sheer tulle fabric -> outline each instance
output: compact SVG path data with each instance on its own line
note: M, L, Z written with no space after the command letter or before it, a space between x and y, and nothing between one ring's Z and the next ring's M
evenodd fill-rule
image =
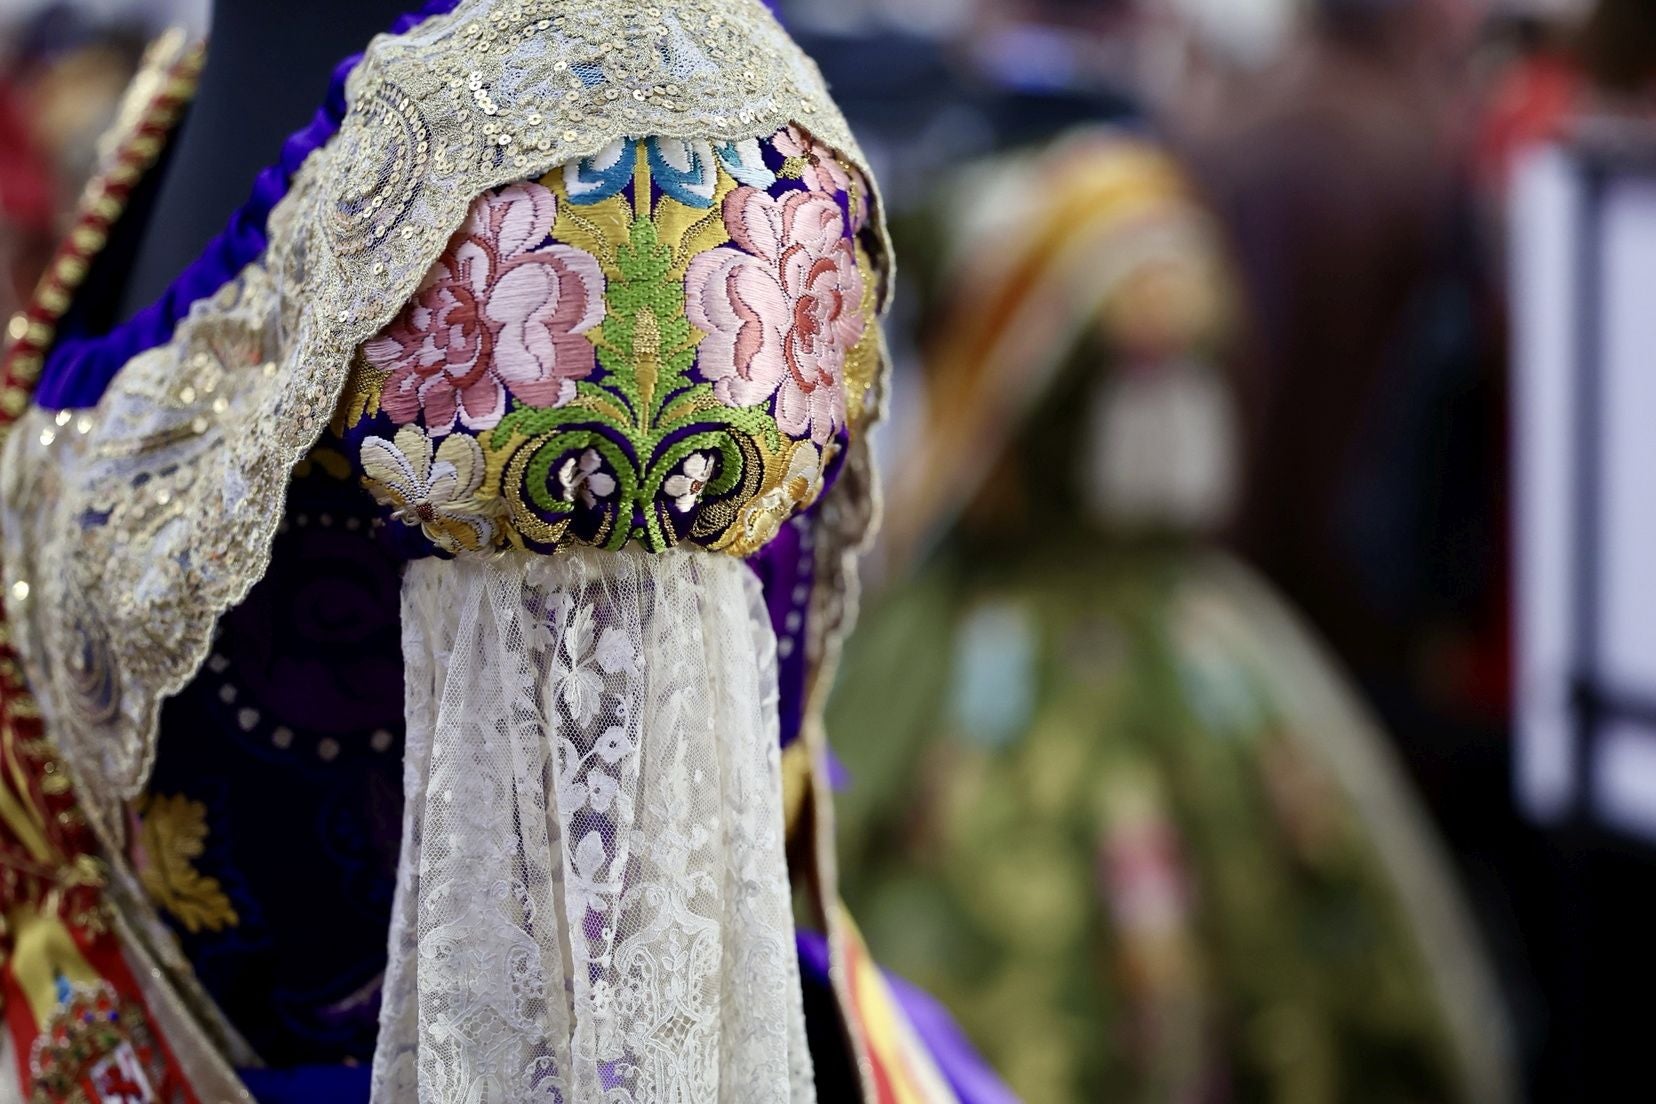
M756 579L738 559L677 551L659 555L576 550L553 558L516 555L412 563L402 591L408 727L404 840L374 1081L375 1104L539 1101L687 1104L814 1101L785 863L777 733L775 644Z

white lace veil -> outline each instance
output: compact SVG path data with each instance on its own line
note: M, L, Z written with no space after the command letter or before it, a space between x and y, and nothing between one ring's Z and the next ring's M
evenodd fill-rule
M794 946L781 810L775 642L756 579L738 560L689 552L649 555L585 550L550 558L525 555L415 563L405 583L403 605L408 727L404 843L374 1084L375 1101L801 1102L814 1099Z

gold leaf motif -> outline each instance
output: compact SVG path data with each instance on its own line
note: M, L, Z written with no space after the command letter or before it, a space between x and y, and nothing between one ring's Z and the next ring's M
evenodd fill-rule
M661 242L672 250L674 261L670 274L677 279L682 279L692 258L697 254L729 242L729 234L723 218L724 198L735 188L736 182L716 159L716 181L710 208L692 207L668 196L663 196L655 203L652 214Z
M823 473L833 458L835 446L831 443L820 452L809 440L795 440L776 450L762 444L763 477L758 493L743 506L736 521L712 547L716 551L744 557L756 552L772 539L785 521L798 510L810 507L821 490Z
M553 236L562 242L581 248L596 258L607 279L616 279L620 276L615 247L629 240L633 211L624 194L614 195L592 204L576 205L569 200L561 171L555 171L542 178L541 183L554 193L557 207Z
M722 404L708 391L698 391L676 400L664 410L658 421L661 425L672 425L690 418L701 412L718 409Z
M140 836L145 860L139 872L145 889L155 903L178 919L190 932L217 931L239 924L239 917L217 879L197 872L193 862L203 854L208 830L205 805L181 795L151 795L139 799Z

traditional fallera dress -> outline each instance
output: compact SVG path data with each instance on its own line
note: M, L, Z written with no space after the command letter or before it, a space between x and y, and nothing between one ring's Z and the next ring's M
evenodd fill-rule
M1103 126L960 170L973 183L942 206L951 244L927 366L925 413L890 481L887 572L847 650L827 727L853 778L841 806L846 892L887 963L941 996L1016 1092L1032 1102L1513 1100L1512 1043L1487 960L1444 855L1381 732L1325 648L1270 587L1206 536L1220 519L1231 480L1221 364L1232 321L1220 238L1178 166L1149 139Z
M190 93L200 49L154 58L139 107L30 309L12 322L0 407L7 431L0 496L6 634L0 672L1 1101L178 1101L916 1102L1005 1099L925 1000L873 968L838 896L819 705L856 599L856 558L875 508L866 432L879 413L886 365L877 321L890 285L890 257L872 178L817 73L757 1L443 0L407 17L342 66L326 105L286 146L227 228L152 307L100 333L75 294Z

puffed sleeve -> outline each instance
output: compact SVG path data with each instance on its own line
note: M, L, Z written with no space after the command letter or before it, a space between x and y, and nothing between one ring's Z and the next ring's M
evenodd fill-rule
M778 549L809 552L812 519L870 411L879 354L867 189L856 169L802 130L791 126L767 138L731 143L656 138L615 142L595 156L482 195L402 313L361 347L335 431L410 557L402 597L407 733L405 829L375 1081L376 1100L813 1100L785 848L780 758L803 688L780 670L805 652L801 621L810 615L809 570L776 568Z

